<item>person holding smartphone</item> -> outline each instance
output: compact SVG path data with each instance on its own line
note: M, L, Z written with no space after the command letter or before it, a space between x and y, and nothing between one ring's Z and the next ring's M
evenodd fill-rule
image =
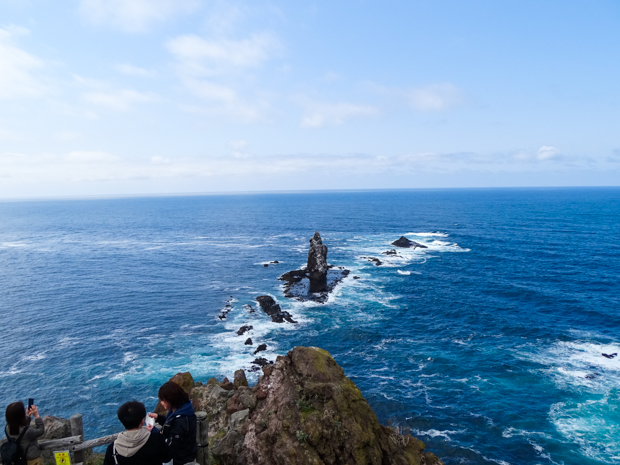
M158 397L163 408L169 411L166 416L150 413L149 417L156 419L158 424L163 425L161 431L169 448L174 465L183 465L195 460L197 450L196 433L196 417L194 413L193 407L188 395L178 384L169 381L163 384L158 392ZM147 425L147 429L156 432L160 431L152 425Z
M6 436L16 440L19 438L18 442L21 449L26 455L27 465L43 465L41 458L41 451L37 439L45 433L43 421L40 417L37 407L30 401L27 411L22 402L18 401L8 405L6 409L6 419L7 425L5 429ZM30 417L32 414L35 419L35 423L32 427Z
M170 452L163 436L149 431L144 427L146 411L143 403L134 400L120 406L117 412L117 416L125 428L125 431L120 433L115 441L108 446L103 465L161 465L171 461Z

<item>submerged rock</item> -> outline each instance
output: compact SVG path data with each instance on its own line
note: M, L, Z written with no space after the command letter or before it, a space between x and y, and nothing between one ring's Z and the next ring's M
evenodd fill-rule
M249 325L244 325L237 331L237 335L241 336L242 335L246 332L252 330L253 328L253 326Z
M365 259L375 264L375 266L379 266L383 264L382 263L378 258L374 257L368 257L362 256L361 259Z
M407 238L403 236L402 235L399 239L391 243L392 245L403 248L429 248L426 246L410 240Z
M259 357L253 361L253 364L260 366L264 366L272 363L274 363L267 360L267 359L263 357Z

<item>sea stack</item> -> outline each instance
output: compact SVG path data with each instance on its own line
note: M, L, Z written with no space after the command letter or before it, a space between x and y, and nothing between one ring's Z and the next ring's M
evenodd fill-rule
M322 243L321 237L318 231L315 231L314 235L310 240L310 246L306 270L310 281L310 292L322 292L327 290L327 273L328 269L327 258L328 247Z

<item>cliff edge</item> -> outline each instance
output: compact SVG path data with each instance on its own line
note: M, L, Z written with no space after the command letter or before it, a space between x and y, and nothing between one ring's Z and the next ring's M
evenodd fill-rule
M396 429L380 425L375 414L355 384L346 377L343 370L327 351L314 347L296 347L285 356L279 356L274 364L262 367L263 373L255 386L249 388L243 370L237 370L233 383L226 379L221 382L212 377L205 385L200 383L194 384L189 373L174 375L175 381L184 379L195 409L206 411L209 428L209 448L212 464L223 465L242 464L259 465L443 465L441 461L431 453L425 451L424 443L407 433L403 435Z

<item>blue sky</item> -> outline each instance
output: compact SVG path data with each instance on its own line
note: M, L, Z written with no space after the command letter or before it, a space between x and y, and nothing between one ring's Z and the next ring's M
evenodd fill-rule
M173 0L0 0L0 197L186 193L232 191L455 187L620 185L620 4L617 0L581 1L344 1L293 2Z

